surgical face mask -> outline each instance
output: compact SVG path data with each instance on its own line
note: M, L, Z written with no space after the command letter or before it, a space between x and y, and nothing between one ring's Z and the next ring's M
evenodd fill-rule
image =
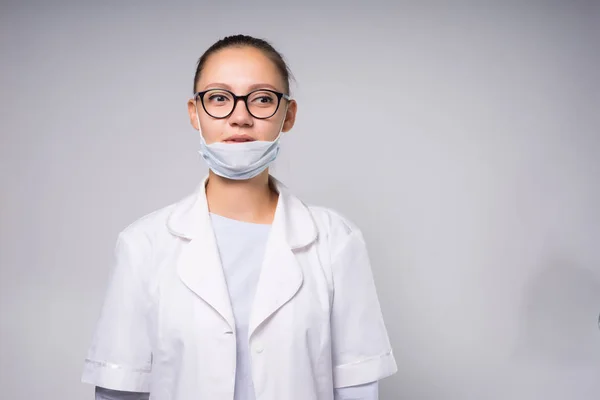
M272 141L254 141L235 143L228 143L218 142L207 144L201 132L200 133L200 148L199 153L213 172L222 177L234 180L245 180L250 179L258 175L266 169L276 158L280 150L280 139L284 120L280 128L278 136ZM197 112L197 117L198 127L200 127L199 117Z

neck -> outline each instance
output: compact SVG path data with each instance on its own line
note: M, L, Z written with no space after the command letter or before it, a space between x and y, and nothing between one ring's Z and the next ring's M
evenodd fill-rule
M209 176L206 188L206 193L209 212L229 218L246 222L259 223L272 223L278 199L278 194L270 187L268 169L257 176L247 180L233 180L221 177L209 170Z

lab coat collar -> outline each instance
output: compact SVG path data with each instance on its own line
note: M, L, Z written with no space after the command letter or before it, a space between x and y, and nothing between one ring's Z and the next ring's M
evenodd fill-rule
M303 274L294 254L294 249L306 246L317 238L317 230L309 210L301 201L289 193L286 187L275 178L269 177L279 193L279 197L266 249L249 322L249 337L282 306L295 296L303 283ZM182 247L177 264L177 271L183 283L219 313L231 329L235 329L235 322L224 274L222 268L206 200L205 187L208 178L205 178L195 194L177 205L168 221L169 230L175 235L188 239Z
M317 236L317 231L311 214L307 207L301 200L294 196L284 184L269 174L270 180L279 194L273 225L273 229L284 231L286 240L291 249L301 248L313 242ZM202 233L203 225L209 221L209 213L205 190L208 179L208 174L192 195L184 199L176 205L167 222L168 228L172 234L188 239L192 239Z

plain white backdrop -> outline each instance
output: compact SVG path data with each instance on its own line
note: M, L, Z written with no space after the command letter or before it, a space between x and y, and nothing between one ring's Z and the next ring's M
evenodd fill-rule
M299 104L297 126L283 138L283 150L272 172L307 202L335 208L359 225L367 238L382 307L400 370L381 384L381 399L549 399L597 399L600 394L600 146L600 10L598 1L536 2L357 2L153 2L2 1L0 11L0 390L2 399L92 399L92 388L79 383L82 365L102 303L117 233L136 218L190 194L207 170L198 154L199 140L187 118L186 101L191 96L195 61L210 44L227 34L244 33L265 38L284 54L297 80L292 92Z

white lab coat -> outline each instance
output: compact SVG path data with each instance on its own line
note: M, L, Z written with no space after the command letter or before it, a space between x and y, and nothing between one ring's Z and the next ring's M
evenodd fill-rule
M234 319L208 211L205 190L206 178L195 193L180 202L141 218L120 233L116 248L116 259L102 311L84 366L82 381L110 389L150 393L153 400L232 400L235 382L236 346ZM348 220L328 209L306 205L288 191L282 183L271 176L272 183L280 194L250 317L248 339L252 355L252 376L258 400L333 400L333 388L357 385L375 381L395 373L397 368L380 309L365 243L360 231Z

